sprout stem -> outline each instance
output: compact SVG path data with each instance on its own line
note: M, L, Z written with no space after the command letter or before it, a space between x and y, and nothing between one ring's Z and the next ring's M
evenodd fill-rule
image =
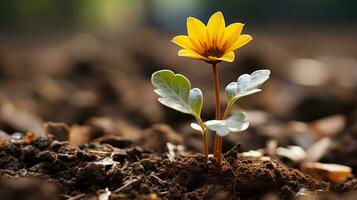
M204 153L206 158L208 158L209 153L208 148L208 131L204 123L200 117L196 117L196 119L201 127L202 128L202 132L203 136L202 136L204 147Z
M217 120L221 120L221 116L220 99L219 80L219 76L217 67L216 63L212 63L212 77L214 85L215 99L215 119ZM214 151L214 156L217 160L218 165L221 165L221 161L222 143L222 137L216 134L215 136Z
M230 114L231 110L233 104L232 103L228 103L228 104L225 110L223 117L223 119L227 119L229 114Z

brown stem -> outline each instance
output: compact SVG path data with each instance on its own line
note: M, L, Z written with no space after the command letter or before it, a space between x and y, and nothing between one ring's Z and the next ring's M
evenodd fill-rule
M212 63L212 78L214 83L215 101L215 119L217 120L221 120L220 100L219 79L219 76L217 67L216 63ZM221 161L222 137L216 134L215 136L214 151L214 156L217 160L218 165L222 164L221 163Z

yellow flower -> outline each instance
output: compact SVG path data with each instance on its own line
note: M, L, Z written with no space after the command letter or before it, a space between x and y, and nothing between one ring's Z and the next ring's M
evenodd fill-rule
M228 25L230 26L225 27L225 21L222 12L217 12L211 16L207 24L207 26L199 20L193 17L187 17L187 29L188 35L180 35L173 38L171 41L183 48L178 53L179 56L189 57L203 60L209 63L217 63L221 61L233 62L235 57L234 50L235 50L245 45L252 40L252 36L244 34L242 36L241 34L244 24L240 23L235 23Z

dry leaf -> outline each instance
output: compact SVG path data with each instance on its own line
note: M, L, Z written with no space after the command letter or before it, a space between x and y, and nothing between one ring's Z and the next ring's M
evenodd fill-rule
M352 176L352 168L351 168L347 166L336 164L329 164L314 162L307 162L303 167L303 171L312 175L313 177L332 182L339 182L343 181Z

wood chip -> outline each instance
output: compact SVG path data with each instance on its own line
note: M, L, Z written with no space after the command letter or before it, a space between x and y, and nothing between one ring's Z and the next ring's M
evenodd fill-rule
M352 170L350 167L342 165L336 164L329 164L314 162L309 162L305 163L302 169L304 171L307 173L311 174L313 177L328 181L335 183L336 182L341 182L352 176Z
M313 122L310 125L311 128L318 138L319 137L331 137L339 133L345 128L346 122L346 118L342 115L334 115L332 116L326 117Z
M36 137L35 133L34 133L30 131L30 132L27 133L24 139L24 143L26 144L30 144L35 138Z
M243 151L242 156L247 157L262 157L263 155L263 153L259 151L255 150L249 150L251 151L244 152Z
M44 124L45 130L46 135L53 135L55 139L56 139L59 141L65 141L69 139L70 128L67 124L63 123L53 122L48 122Z
M42 125L43 123L42 119L38 116L27 110L9 102L4 102L6 103L0 104L0 117L1 121L7 123L17 129L23 131L27 131L29 130L34 132L39 136L44 136L45 131Z

